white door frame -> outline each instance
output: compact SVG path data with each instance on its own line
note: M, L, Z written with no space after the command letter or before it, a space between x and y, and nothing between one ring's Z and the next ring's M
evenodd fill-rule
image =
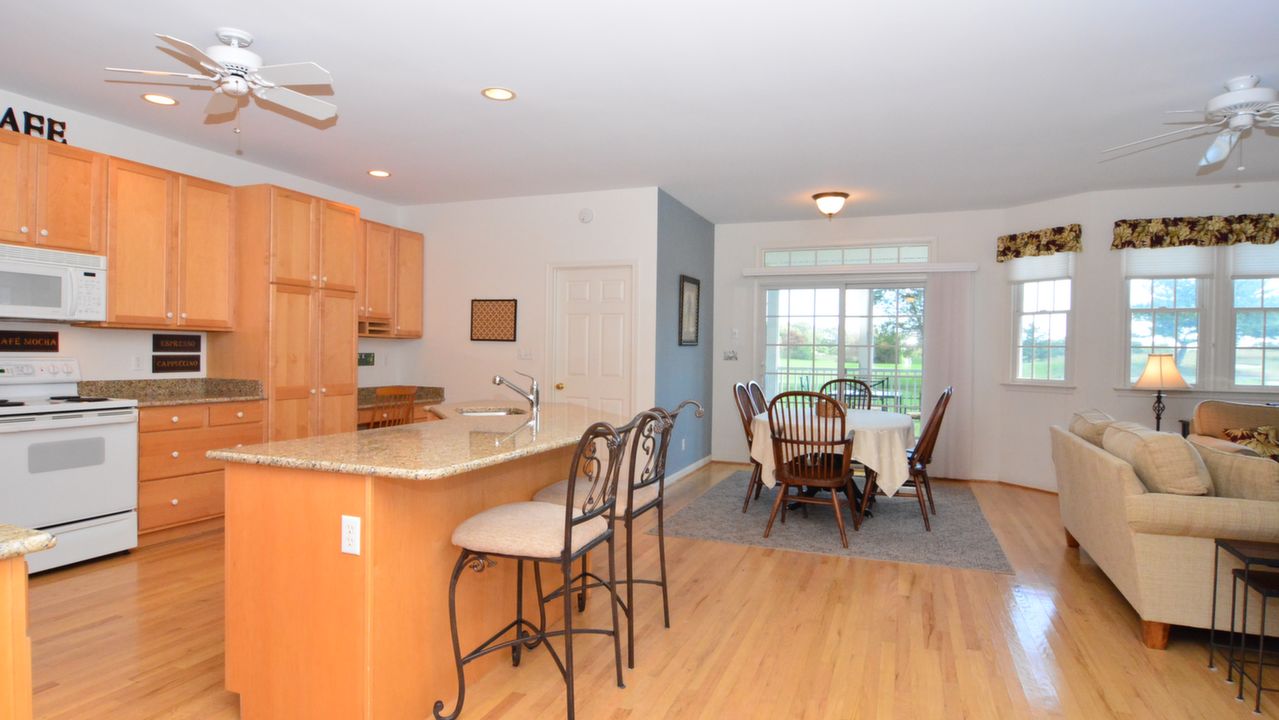
M546 370L548 377L547 386L553 395L553 400L559 399L554 386L554 371L557 366L557 349L555 341L555 328L560 314L559 301L556 291L558 273L563 270L576 270L597 268L606 269L624 268L628 271L631 294L631 323L629 341L628 367L629 385L627 392L631 413L635 412L636 403L635 390L636 386L638 306L637 299L637 261L632 260L603 262L570 262L547 264L547 303L548 313L546 327L546 335L547 361Z

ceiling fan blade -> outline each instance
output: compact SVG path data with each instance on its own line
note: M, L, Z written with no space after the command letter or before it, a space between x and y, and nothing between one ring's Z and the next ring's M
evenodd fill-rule
M1101 152L1107 153L1160 139L1183 133L1219 126L1227 121L1225 119L1213 123L1203 124L1188 128L1183 128L1169 132L1105 149Z
M219 89L215 89L211 98L205 108L205 115L220 115L233 112L237 109L239 104L238 99L225 94Z
M130 73L149 75L154 76L175 77L211 81L217 78L202 75L164 71L131 69L108 67L103 69L108 71Z
M337 105L285 88L277 87L261 87L254 90L254 94L261 100L278 105L318 120L329 120L337 115Z
M221 74L225 74L227 70L223 65L209 56L202 50L188 42L171 36L157 33L156 37L168 43L181 52L213 72Z
M1200 161L1199 166L1204 167L1220 163L1226 159L1240 137L1240 131L1227 129L1217 135Z
M272 85L279 86L302 85L332 85L332 79L331 74L321 66L313 62L301 62L286 64L270 65L259 68L256 72L258 78Z
M1164 114L1183 114L1187 113L1204 114L1204 110L1200 109L1187 109L1183 110L1166 110Z

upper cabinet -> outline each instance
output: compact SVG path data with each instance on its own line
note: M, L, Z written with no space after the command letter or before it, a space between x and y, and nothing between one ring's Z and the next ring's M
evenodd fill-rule
M230 187L111 157L108 164L107 241L108 269L108 326L150 328L179 328L195 330L229 330L232 326L232 255L234 251L234 194Z
M357 252L361 231L359 209L331 201L317 200L319 211L319 231L320 287L330 290L353 291L357 290Z
M360 238L359 208L317 198L294 191L272 186L254 186L254 192L268 195L270 219L270 281L276 283L354 292L357 288L357 248Z
M364 220L363 227L362 261L356 265L363 268L362 284L359 290L359 332L364 337L415 338L422 336L423 296L423 251L424 239L422 234Z
M94 254L103 253L104 209L107 157L90 151L9 132L0 132L0 241Z

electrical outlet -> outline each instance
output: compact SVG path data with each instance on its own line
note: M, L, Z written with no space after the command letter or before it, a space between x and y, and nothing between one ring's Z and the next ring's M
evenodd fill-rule
M341 527L341 552L345 554L356 555L361 555L361 517L355 516L343 515Z
M142 356L134 355L132 361L132 369L136 371L141 371L143 368L143 360Z

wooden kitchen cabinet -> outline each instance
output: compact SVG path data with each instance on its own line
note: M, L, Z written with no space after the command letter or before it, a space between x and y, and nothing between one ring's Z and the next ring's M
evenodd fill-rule
M223 463L204 457L209 450L260 443L264 440L263 401L211 403L141 408L139 415L139 481L138 498L139 532L143 534L198 522L221 516L224 508L223 479Z
M358 208L324 200L318 200L320 279L318 286L328 289L355 292L357 288L357 254L360 237L360 217Z
M423 325L423 266L424 238L422 234L377 223L364 221L361 267L364 271L363 284L359 292L359 335L366 337L409 338L421 337Z
M316 360L312 338L314 325L312 289L285 285L272 285L270 301L270 333L266 341L270 356L268 383L268 396L269 438L273 441L308 437L315 434L313 401L316 393Z
M318 306L319 327L316 342L320 361L318 370L319 396L317 411L318 435L355 431L356 426L357 387L356 352L356 310L354 293L325 289L317 292L315 300Z
M424 271L424 238L422 234L406 230L396 230L397 262L395 331L393 336L403 338L419 338L423 335Z
M360 318L373 319L389 321L393 319L396 299L396 230L389 226L373 222L363 221L365 258L364 269L364 288L361 299Z
M223 185L112 157L108 163L107 181L108 191L107 205L108 305L106 326L166 329L227 330L233 326L232 298L234 241L234 215L233 188Z
M318 260L315 256L315 202L311 196L281 188L260 187L253 190L268 195L270 232L270 282L309 286L318 281Z
M8 132L0 132L0 241L93 254L102 254L104 247L106 176L107 156L58 143Z

